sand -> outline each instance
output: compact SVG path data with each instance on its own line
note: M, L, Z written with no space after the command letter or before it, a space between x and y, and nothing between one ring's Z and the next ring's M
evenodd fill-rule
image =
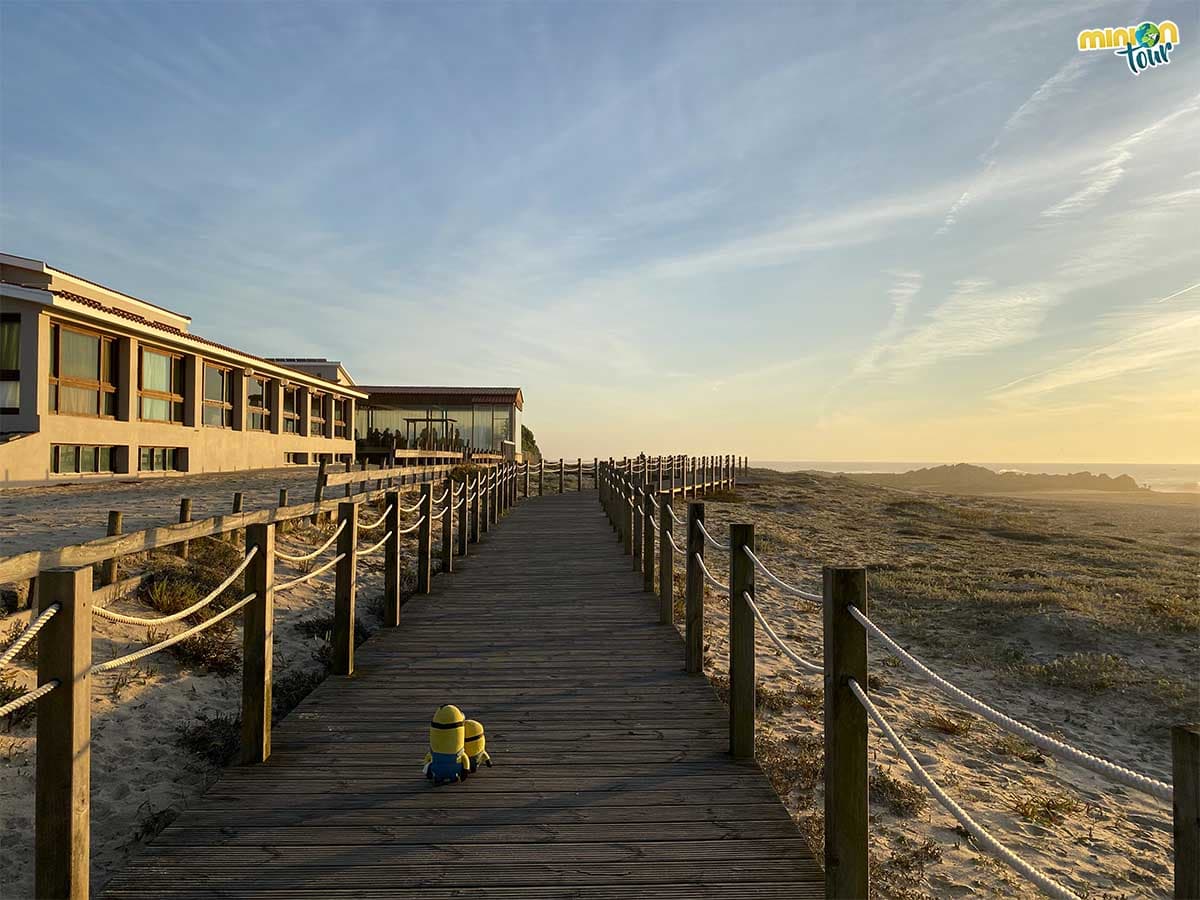
M219 768L178 746L179 729L205 716L240 714L241 673L224 676L181 666L169 649L125 668L99 674L92 681L92 892L97 892L141 842L156 833L216 778ZM0 872L4 872L4 900L32 897L35 722L0 731ZM288 673L324 671L325 638L308 636L296 624L332 613L334 572L333 568L310 581L275 597L274 675L277 682ZM361 560L358 570L358 620L368 631L378 627L377 605L383 596L382 554ZM97 620L93 654L98 662L145 646L147 629ZM279 536L279 547L296 555L320 545L316 528ZM115 610L143 617L159 614L134 597L113 604ZM27 688L37 681L30 661L20 663L18 679ZM27 609L0 621L0 635L29 618ZM277 561L277 581L299 574L294 565ZM379 532L361 534L360 548L378 541ZM184 625L164 626L164 631L177 632ZM410 537L405 552L412 558ZM235 635L240 648L240 625Z
M957 498L886 490L837 478L755 472L759 485L706 505L711 532L724 540L729 521L755 522L760 557L783 579L815 589L822 563L871 565L871 613L895 637L960 686L1030 724L1155 776L1169 779L1168 725L1198 716L1195 570L1200 554L1197 499L1175 495ZM1168 896L1171 876L1170 811L1166 804L1002 740L998 730L962 712L875 651L871 687L876 702L932 773L967 810L1018 853L1088 897ZM131 680L112 671L94 679L92 886L96 891L137 847L216 777L218 768L177 746L179 728L205 715L238 713L240 678L181 668L174 656L163 652L136 666ZM871 769L883 792L871 805L871 846L878 892L886 897L1037 896L1036 892L957 833L949 816L929 802L911 814L896 813L886 799L911 803L908 772L881 735L871 731ZM274 503L278 486L312 490L312 469L132 484L3 493L5 554L101 535L107 508L124 508L133 526L172 520L179 496L194 496L197 516L225 509L233 489L247 489L247 509ZM760 760L798 822L820 851L821 697L819 679L799 674L760 637ZM29 723L0 734L0 862L6 899L31 896L34 725ZM275 673L322 671L323 638L307 636L296 623L332 612L332 571L276 599ZM820 617L814 608L765 589L759 592L760 608L800 653L820 660ZM709 592L706 670L719 686L726 669L727 603ZM103 622L93 651L99 661L144 644L145 630ZM359 571L359 618L369 629L377 625L372 602L383 592L378 564L364 561ZM295 553L319 543L316 533L281 537L281 545ZM0 636L29 617L22 611L0 621ZM724 580L726 560L710 549L710 568ZM116 608L151 615L145 603L131 598ZM24 662L18 676L27 687L35 680Z
M1195 616L1199 497L1143 494L1140 501L1091 495L959 498L919 495L931 508L914 517L901 505L917 495L871 487L857 488L846 479L758 474L761 485L738 489L735 503L706 503L708 531L725 542L729 522L755 522L763 562L788 582L819 590L820 564L866 564L883 572L870 578L872 617L899 641L954 683L1024 722L1155 777L1170 781L1169 724L1200 718L1197 635L1194 623L1145 617L1142 596L1122 596L1112 569L1128 557L1146 567L1137 574L1147 593L1187 591L1183 599ZM931 774L967 811L1017 853L1079 893L1093 898L1171 895L1172 843L1170 805L1073 766L1029 752L1030 762L1011 754L1032 749L1006 740L997 728L967 713L876 649L871 652L872 698ZM974 846L933 799L903 789L914 781L884 735L871 728L869 769L884 791L897 780L896 801L926 801L917 811L899 815L882 796L872 797L870 839L874 883L882 897L1037 897L1041 893ZM798 674L760 633L758 647L760 759L797 820L819 847L823 798L820 783L822 722L820 677ZM777 632L805 657L820 662L822 646L820 609L760 586L758 604ZM706 609L706 672L721 686L727 672L728 601L710 591ZM1121 662L1113 677L1093 677L1091 655L1059 668L1055 659L1102 652ZM944 576L906 586L891 582L896 569L932 567ZM727 557L709 548L710 570L727 581ZM957 604L942 594L946 578L965 601ZM1097 584L1111 586L1111 596L1097 598Z

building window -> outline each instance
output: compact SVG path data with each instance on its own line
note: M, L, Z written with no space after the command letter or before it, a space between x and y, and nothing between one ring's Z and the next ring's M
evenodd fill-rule
M138 467L139 471L183 471L184 453L183 448L157 447L140 447L139 452L139 460Z
M113 473L117 447L111 446L75 445L62 445L56 444L51 446L50 468L52 473Z
M60 414L114 418L116 409L117 364L114 338L76 328L54 323L51 327L50 344L50 371L48 397L48 411Z
M295 465L307 465L309 454L302 452L286 452L284 455L286 464Z
M309 436L324 436L326 432L326 425L325 408L327 395L313 392L310 396L310 421Z
M0 315L0 414L15 415L19 413L20 399L20 326L21 318L19 314L7 313Z
M208 426L228 428L232 427L233 411L233 375L229 369L205 363L204 368L204 385L202 419L203 423Z
M288 386L283 389L282 429L284 433L297 434L299 430L300 388Z
M247 429L265 431L270 429L270 416L269 379L252 376L247 379Z
M347 409L349 401L343 398L335 398L333 401L334 417L334 437L344 438L347 434Z
M184 406L184 358L180 355L143 347L139 351L139 372L140 404L139 417L143 420L174 423L182 423Z

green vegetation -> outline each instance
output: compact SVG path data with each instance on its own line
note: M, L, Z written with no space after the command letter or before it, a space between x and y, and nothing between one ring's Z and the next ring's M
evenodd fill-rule
M888 768L879 767L869 776L869 795L872 802L886 805L894 814L904 817L911 817L923 811L928 800L922 788L908 781L893 776Z
M527 462L537 463L542 457L541 451L538 447L534 433L526 426L522 424L521 433L521 451L524 457Z

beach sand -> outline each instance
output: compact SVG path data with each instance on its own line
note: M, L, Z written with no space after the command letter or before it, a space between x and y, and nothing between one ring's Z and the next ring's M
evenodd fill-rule
M140 843L155 834L217 777L219 766L180 746L181 729L212 716L236 717L240 714L241 673L217 674L197 665L182 664L170 648L130 666L94 676L92 691L92 758L91 883L96 893ZM0 730L0 872L4 873L4 899L15 900L33 896L33 824L35 720ZM278 701L282 683L290 678L308 688L328 669L327 620L332 616L334 573L333 568L308 582L275 596L274 677ZM366 633L378 627L383 588L382 553L359 561L357 619ZM97 619L93 653L96 663L138 649L147 644L147 628ZM297 555L321 545L330 533L306 525L278 538L278 547ZM114 602L113 610L143 617L161 615L136 597ZM20 660L16 682L27 689L37 684L32 658ZM0 620L0 637L29 620L27 609ZM277 560L277 582L302 572L295 565ZM415 536L409 535L401 547L407 559L414 559ZM380 538L380 531L360 534L360 549ZM240 654L240 624L230 635L233 645ZM182 631L187 622L162 627L163 634ZM227 732L219 728L211 733L217 741ZM332 547L322 558L335 556Z
M1151 775L1169 780L1169 725L1198 718L1196 565L1200 557L1199 498L1179 494L954 497L889 490L834 477L754 471L755 485L706 501L709 530L725 541L729 522L754 522L760 558L788 582L818 590L821 564L868 564L871 615L905 645L957 684L1021 720ZM1088 897L1167 896L1171 877L1170 811L1166 804L1039 754L952 705L879 651L873 651L870 688L879 707L949 793L1015 851ZM93 688L92 825L93 888L98 890L134 849L215 779L217 765L179 746L180 729L208 716L238 714L241 678L182 665L168 650L134 667L130 678L113 671L96 677ZM873 883L882 897L1034 897L1036 892L955 830L953 820L919 791L883 736L871 729ZM822 701L820 679L798 673L759 634L759 760L821 857ZM223 509L235 482L225 475L123 488L116 496L90 486L77 497L59 487L53 505L35 490L2 496L8 510L19 504L30 527L9 520L10 552L52 545L53 523L65 508L62 537L75 540L101 535L105 508L137 509L138 522L171 521L178 496L190 495ZM0 855L7 899L31 896L34 722L0 729ZM332 614L332 570L276 599L275 679L321 674L328 644L313 620ZM809 659L821 660L820 611L760 586L758 604L780 634ZM727 601L708 592L706 670L720 692L727 666ZM101 622L94 652L98 661L144 645L145 629ZM359 572L359 619L369 631L382 588L378 563L364 561ZM258 505L273 505L282 472L253 474ZM279 539L293 554L322 542L312 528ZM1 637L29 619L27 610L0 620ZM139 599L128 599L115 608L145 616L155 614ZM725 581L727 560L710 548L710 569ZM20 662L19 684L33 686L31 663ZM311 491L313 470L292 474ZM281 562L279 579L296 571Z
M868 565L870 615L893 637L950 681L1023 722L1147 774L1170 782L1169 726L1200 718L1197 569L1200 558L1200 497L1175 494L955 497L888 490L840 478L751 471L757 486L740 488L724 502L706 502L707 530L725 543L730 522L754 522L759 557L783 580L819 592L821 564ZM1173 864L1170 805L1043 754L960 708L903 668L885 650L871 649L871 697L932 776L979 822L1017 853L1083 896L1111 898L1170 895ZM1037 897L1041 894L1003 864L975 849L953 819L917 786L886 737L871 726L869 758L872 783L870 842L874 887L883 897ZM823 836L821 677L797 673L758 630L759 759L819 855ZM821 662L821 609L766 587L757 579L758 606L776 630L802 656ZM728 600L709 589L706 604L706 672L720 690L728 683ZM728 579L727 554L708 548L708 566L722 582Z

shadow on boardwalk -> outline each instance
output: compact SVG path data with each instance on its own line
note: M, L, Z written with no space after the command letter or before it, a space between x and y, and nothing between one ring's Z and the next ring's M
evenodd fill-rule
M683 674L682 643L673 629L656 624L656 609L616 544L592 492L549 496L519 505L450 576L436 579L434 593L405 605L401 628L380 634L360 648L354 677L328 679L275 730L273 755L265 766L233 768L108 884L109 898L212 897L585 897L818 897L824 888L820 871L758 766L727 756L727 714L703 678ZM433 788L420 774L430 715L442 703L454 703L485 724L494 765L460 785Z

